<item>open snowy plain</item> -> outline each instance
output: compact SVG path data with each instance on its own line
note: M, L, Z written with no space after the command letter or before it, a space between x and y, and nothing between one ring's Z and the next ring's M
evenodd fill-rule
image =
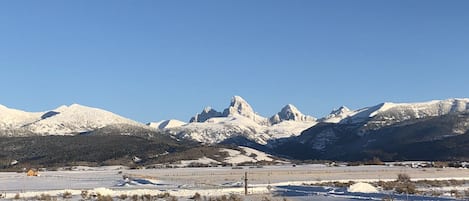
M172 168L132 170L119 166L94 168L86 167L74 167L70 170L52 171L42 171L38 177L29 177L24 173L4 172L0 174L0 192L4 200L11 200L17 198L32 200L37 199L42 195L58 196L59 200L71 193L69 200L79 200L83 191L90 195L110 195L117 200L119 196L127 195L129 200L131 195L158 195L166 192L180 200L187 200L196 193L209 197L233 194L238 194L246 200L259 200L264 196L268 196L278 200L285 198L289 200L323 200L380 199L391 194L394 199L429 200L454 200L448 196L430 197L399 195L380 189L376 192L372 193L353 192L349 189L343 188L320 187L315 184L333 181L348 182L348 181L363 182L391 181L396 179L398 174L403 173L407 174L414 180L469 180L469 170L452 168L421 168L378 166L331 167L323 165L285 165L281 166L247 167L236 169L229 167L195 168ZM244 176L247 171L248 178L248 196L244 196ZM469 186L452 186L453 189L467 190Z

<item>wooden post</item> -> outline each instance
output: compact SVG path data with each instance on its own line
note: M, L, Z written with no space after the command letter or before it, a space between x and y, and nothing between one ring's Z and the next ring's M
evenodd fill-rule
M245 191L245 195L249 194L248 193L248 183L247 172L245 172L244 185Z

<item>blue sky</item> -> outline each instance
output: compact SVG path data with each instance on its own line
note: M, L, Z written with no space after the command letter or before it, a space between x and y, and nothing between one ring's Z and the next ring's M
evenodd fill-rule
M287 104L292 103L305 113L319 117L342 105L355 109L384 102L411 102L469 96L469 1L432 1L428 0L402 1L299 1L252 0L230 1L123 1L96 1L92 0L74 1L21 1L0 1L0 104L28 111L43 111L67 104L77 103L105 109L142 122L174 118L187 121L190 117L209 105L219 110L225 108L234 94L245 98L260 115L271 116Z

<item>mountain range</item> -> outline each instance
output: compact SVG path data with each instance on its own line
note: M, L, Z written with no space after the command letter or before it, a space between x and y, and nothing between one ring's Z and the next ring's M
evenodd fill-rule
M279 156L296 159L361 160L376 157L386 160L405 160L436 159L440 160L469 159L469 152L460 152L467 149L469 122L469 99L455 99L439 100L417 103L381 103L373 106L352 110L344 106L332 111L329 115L318 119L302 113L292 104L288 104L270 118L258 115L248 102L239 96L234 96L228 106L220 112L210 107L206 107L187 122L176 120L165 120L158 122L151 122L146 125L104 110L75 104L68 106L61 106L53 110L42 112L27 112L0 105L0 137L67 136L131 136L155 139L155 136L161 136L173 147L188 147L176 144L196 142L209 145L218 144L233 144L254 147Z
M432 101L420 103L384 103L353 111L343 107L333 112L314 126L304 131L298 136L272 143L276 152L295 158L304 159L355 160L371 159L375 157L390 161L399 160L469 160L469 153L467 148L469 135L469 99L450 99L438 101Z
M316 124L317 123L315 118L301 113L295 106L289 104L282 108L281 111L269 118L258 115L246 100L239 96L234 96L231 101L228 107L221 112L209 107L204 108L201 113L197 114L190 119L189 124L178 120L170 120L159 122L149 123L148 125L165 131L179 138L189 139L205 143L218 143L236 136L242 136L261 144L266 144L269 140L297 135L302 131Z

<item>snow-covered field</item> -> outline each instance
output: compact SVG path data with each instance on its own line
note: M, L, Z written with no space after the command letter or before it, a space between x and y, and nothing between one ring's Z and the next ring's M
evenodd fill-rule
M79 199L82 191L86 190L91 194L96 194L116 196L123 195L146 194L155 195L168 192L184 201L197 192L204 196L213 196L226 195L231 193L244 195L243 181L245 172L248 173L249 194L277 194L283 197L291 197L294 201L306 196L305 200L310 200L314 198L325 196L324 190L328 196L335 196L339 200L346 200L360 191L360 184L353 189L355 194L330 193L330 189L319 187L313 188L303 184L314 184L332 181L352 181L359 182L388 181L395 180L398 173L406 173L414 180L445 180L450 179L469 180L469 170L452 168L438 169L434 168L422 169L403 167L371 166L345 167L328 167L324 165L299 165L295 167L288 165L282 166L248 167L241 169L234 169L230 167L198 168L145 169L141 170L130 170L120 166L96 168L78 167L71 171L47 171L41 172L39 177L29 177L24 173L5 172L0 174L0 193L7 199L13 199L17 194L24 199L46 194L53 196L61 196L67 191Z

